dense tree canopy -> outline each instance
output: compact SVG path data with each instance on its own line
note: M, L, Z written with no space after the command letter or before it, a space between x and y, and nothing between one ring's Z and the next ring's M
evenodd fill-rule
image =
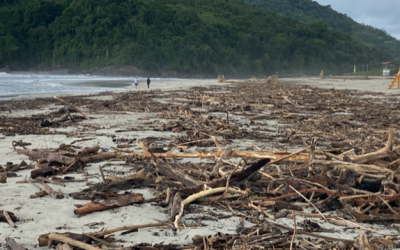
M346 33L350 33L355 40L365 45L376 48L378 50L393 56L396 60L400 62L400 40L397 39L388 34L385 30L375 28L371 26L362 24L356 22L345 14L340 13L332 9L330 5L322 6L317 2L310 0L244 0L260 7L264 7L282 14L286 16L295 18L298 20L307 22L322 21L326 23L331 27Z
M113 65L119 66L132 65L145 70L156 72L163 70L177 71L181 73L214 75L220 73L233 76L268 75L277 71L285 73L303 72L317 74L322 69L334 73L349 72L353 64L362 63L376 65L391 58L387 55L354 41L349 35L331 29L323 22L300 22L238 0L49 0L0 0L0 66L9 65L12 69L43 68L62 65L79 69L88 69Z

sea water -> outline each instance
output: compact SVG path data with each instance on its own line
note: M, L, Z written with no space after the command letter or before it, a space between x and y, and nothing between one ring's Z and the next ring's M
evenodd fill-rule
M37 74L22 74L6 73L0 72L0 100L8 99L22 95L48 93L84 92L96 92L118 90L131 88L134 78L111 77L107 77L87 75L59 75ZM143 82L146 80L144 78L139 80Z

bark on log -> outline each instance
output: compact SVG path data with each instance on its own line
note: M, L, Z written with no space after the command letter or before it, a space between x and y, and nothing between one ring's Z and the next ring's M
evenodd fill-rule
M66 105L71 106L73 108L79 113L83 116L84 116L86 120L90 120L90 118L84 113L74 105L65 101L61 99L56 96L54 96L54 100L55 99Z
M31 171L31 178L34 179L38 178L39 177L47 177L52 175L56 173L56 170L51 167L47 167L43 168L34 170Z
M242 181L249 177L254 173L256 172L264 166L269 162L270 162L270 159L262 159L252 165L246 169L242 171L233 173L230 178L229 183L233 183ZM199 185L195 187L183 189L178 191L180 193L181 197L185 198L196 193L198 193L204 190L204 185L206 185L211 188L225 187L226 185L227 180L228 176L224 177L224 178L207 183Z

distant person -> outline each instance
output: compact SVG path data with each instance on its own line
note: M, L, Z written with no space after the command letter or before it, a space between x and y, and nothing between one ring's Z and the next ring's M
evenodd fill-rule
M135 88L137 91L137 87L139 84L139 82L136 76L135 78L135 82L134 80L135 84Z
M149 77L147 79L147 84L149 90L149 86L151 81Z

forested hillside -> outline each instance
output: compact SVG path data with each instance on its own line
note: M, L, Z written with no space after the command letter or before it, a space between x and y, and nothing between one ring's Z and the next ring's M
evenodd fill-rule
M350 33L355 40L365 45L376 48L377 50L382 51L391 55L400 63L400 40L393 37L385 31L374 27L358 23L346 15L338 12L332 9L331 6L322 6L317 2L310 0L244 0L260 7L264 7L282 14L286 16L295 18L298 20L307 22L320 21L326 22L331 27L339 30L343 32Z
M323 22L306 23L282 16L263 8L258 8L242 1L230 0L46 0L0 0L0 67L7 65L13 70L33 68L42 69L58 66L89 70L97 67L133 65L140 69L155 72L163 70L176 71L183 74L202 74L212 76L220 73L231 76L269 75L276 72L285 73L293 73L297 72L318 74L321 69L331 73L351 72L353 64L363 63L371 65L379 65L383 61L390 60L390 56L353 41L350 35L331 29Z

